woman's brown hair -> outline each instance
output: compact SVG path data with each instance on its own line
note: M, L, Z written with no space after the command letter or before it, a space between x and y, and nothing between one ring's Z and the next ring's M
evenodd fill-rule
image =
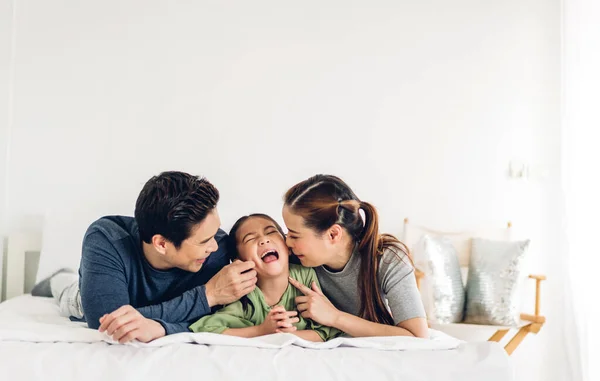
M394 321L383 300L377 276L380 262L385 249L392 249L402 260L409 255L407 247L392 235L379 233L379 224L377 211L371 204L361 201L346 183L338 177L330 175L317 175L297 184L287 191L284 197L284 203L291 211L304 219L305 226L320 234L324 232L336 223L350 235L355 246L361 257L360 269L358 283L360 295L360 304L359 315L365 319L382 324L394 325ZM364 223L360 213L361 209L364 214Z

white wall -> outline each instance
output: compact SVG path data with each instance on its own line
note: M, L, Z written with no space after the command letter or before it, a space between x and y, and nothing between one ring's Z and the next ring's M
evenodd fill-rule
M10 0L0 0L0 300L2 300L3 286L2 278L3 264L2 258L4 250L4 238L6 234L7 222L7 207L6 202L7 180L6 176L9 122L9 98L10 92L9 81L12 33L12 9Z
M8 140L9 108L9 88L10 68L11 36L12 19L11 15L10 0L0 0L0 233L4 233L5 223L5 215L6 167Z
M504 223L509 219L534 241L531 254L535 268L550 275L542 307L551 321L541 334L526 341L514 357L519 379L557 380L562 379L560 343L552 322L560 318L551 298L560 295L560 270L554 261L560 254L550 239L559 233L559 140L560 0L513 0L494 2L459 0L340 2L307 1L293 4L278 2L176 2L108 0L101 2L27 0L18 3L14 118L9 171L10 214L12 223L42 216L47 222L45 245L53 248L47 269L74 261L85 225L100 215L116 213L132 214L136 196L146 179L162 170L177 169L205 175L222 191L221 216L227 229L239 215L258 210L280 218L281 196L292 184L318 172L335 173L346 179L360 197L379 206L384 231L399 233L404 216L445 230ZM526 183L508 181L505 170L513 157L550 169L548 177Z

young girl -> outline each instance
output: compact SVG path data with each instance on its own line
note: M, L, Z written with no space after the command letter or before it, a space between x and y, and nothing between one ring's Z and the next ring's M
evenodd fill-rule
M326 297L317 286L309 288L293 279L289 282L305 294L295 299L300 316L328 326L334 327L354 337L403 335L427 338L428 332L424 309L416 284L413 267L408 256L408 249L393 236L379 233L377 212L371 204L361 201L344 181L335 176L317 175L295 185L284 196L283 218L288 228L286 243L304 266L315 268L319 280L325 289Z
M295 298L303 294L288 283L289 276L304 285L318 284L317 277L313 269L294 264L289 264L289 251L285 243L282 229L271 217L261 214L254 214L239 219L234 225L229 235L232 257L246 261L254 261L258 279L257 288L241 300L228 305L212 315L205 316L190 326L193 332L211 332L244 337L253 337L282 332L292 333L306 340L315 341L326 341L342 333L336 329L325 326L303 317L298 317L295 308Z

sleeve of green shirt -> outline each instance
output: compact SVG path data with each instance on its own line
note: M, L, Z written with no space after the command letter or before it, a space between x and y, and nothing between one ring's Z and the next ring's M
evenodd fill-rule
M319 324L310 319L307 319L307 329L311 329L315 331L320 336L323 341L331 340L341 335L343 332L335 328ZM312 282L315 281L320 290L320 285L315 272L313 268L305 268L309 271L305 271L306 277L304 284L311 288L312 286Z
M223 333L226 329L233 328L244 328L254 326L254 323L247 319L247 315L244 310L242 303L239 300L222 308L213 314L205 316L194 323L190 326L190 330L194 332L202 332Z

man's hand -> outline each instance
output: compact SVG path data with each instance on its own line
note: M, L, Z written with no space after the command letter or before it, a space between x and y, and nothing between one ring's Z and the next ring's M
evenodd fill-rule
M256 264L252 261L248 261L244 262L237 260L222 269L206 283L206 295L209 306L212 307L216 305L225 305L238 300L242 297L253 291L256 286L257 278L257 273L253 269Z
M295 332L297 328L292 324L300 322L297 316L297 311L286 311L283 306L276 306L269 312L264 321L264 322L259 325L261 335L265 335L275 333L290 333Z
M122 344L134 340L146 343L158 338L165 336L166 332L161 324L153 320L145 318L136 309L129 305L125 305L111 313L107 314L100 318L101 325L98 330L101 332L105 332L115 340Z

